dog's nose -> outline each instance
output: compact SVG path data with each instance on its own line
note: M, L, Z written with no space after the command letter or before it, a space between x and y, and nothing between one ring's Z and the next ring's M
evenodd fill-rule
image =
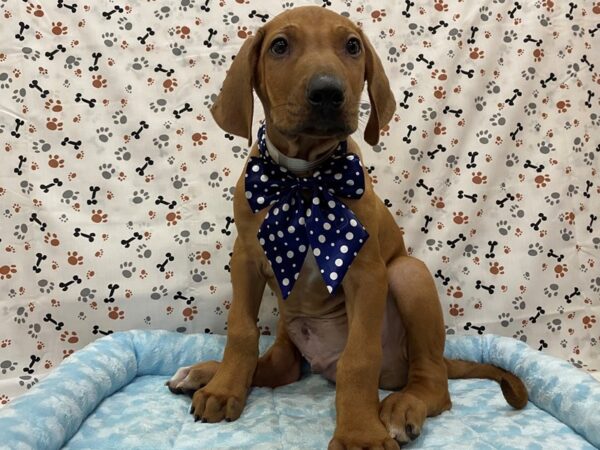
M344 91L342 82L337 77L330 75L315 75L309 82L307 89L307 100L309 104L315 108L319 108L335 110L339 109L344 102Z

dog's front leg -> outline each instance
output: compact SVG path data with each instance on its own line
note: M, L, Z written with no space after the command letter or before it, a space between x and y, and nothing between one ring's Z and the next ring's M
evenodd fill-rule
M235 244L231 262L231 277L233 289L233 299L228 318L227 341L222 362L218 367L214 376L206 386L196 391L193 396L191 412L196 420L200 419L204 422L218 422L224 419L228 421L235 420L241 415L257 364L259 332L256 323L259 309L266 281L260 269L258 259L247 252L238 237Z
M333 439L329 443L329 450L340 450L360 448L389 450L398 449L398 445L389 435L379 417L379 406L378 389L382 355L381 340L381 330L388 288L386 268L382 260L370 260L361 256L368 248L363 248L348 271L343 282L349 326L346 346L337 364L336 387L336 427Z

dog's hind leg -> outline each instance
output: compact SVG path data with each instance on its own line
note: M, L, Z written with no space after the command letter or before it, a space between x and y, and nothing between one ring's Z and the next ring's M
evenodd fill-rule
M426 417L437 415L452 407L449 394L447 369L443 355L445 342L445 336L442 311L434 281L424 263L415 258L407 256L399 256L388 265L388 272L390 288L406 331L408 362L408 376L406 385L398 392L392 393L380 403L380 417L392 437L400 443L405 443L418 437Z

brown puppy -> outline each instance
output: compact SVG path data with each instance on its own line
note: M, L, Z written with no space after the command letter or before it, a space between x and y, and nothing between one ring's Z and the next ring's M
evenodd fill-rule
M167 384L173 392L194 392L191 411L197 419L210 422L238 419L243 409L250 386L279 386L298 380L300 373L300 351L311 362L313 369L336 381L336 430L328 448L394 449L419 435L426 417L437 415L451 407L447 379L462 377L483 377L498 380L508 403L519 409L527 403L527 393L520 379L493 366L443 359L445 339L442 311L432 277L423 262L407 255L400 229L365 175L365 190L359 199L339 198L353 212L369 234L337 290L330 294L310 250L289 297L285 299L257 235L269 208L253 213L245 194L245 169L235 189L234 214L238 233L231 262L233 300L228 319L228 338L222 363L211 361L180 369ZM347 153L361 156L358 146L349 136L358 128L358 107L365 80L372 108L363 136L370 145L378 143L380 131L393 118L395 101L381 63L363 32L348 19L320 7L301 7L280 14L247 39L232 64L212 111L215 119L224 130L252 141L253 89L258 94L264 109L267 134L274 158L291 169L301 159L294 172L310 176L320 161L325 160L340 141L347 140ZM277 293L280 313L276 341L266 354L259 358L256 319L266 283ZM378 388L401 389L379 403ZM260 155L255 143L249 157Z

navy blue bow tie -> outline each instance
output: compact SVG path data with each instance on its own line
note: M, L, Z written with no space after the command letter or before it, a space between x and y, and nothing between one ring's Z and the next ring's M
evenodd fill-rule
M284 167L275 163L267 151L264 124L258 131L259 157L251 157L247 165L245 177L245 195L254 214L271 205L257 236L273 269L284 299L289 296L305 259L306 253L311 247L329 293L334 292L341 282L355 257L369 235L352 211L335 197L358 199L363 195L365 187L363 168L357 154L347 153L347 142L341 142L328 159L309 177L296 176ZM309 196L303 196L302 192L308 192Z

